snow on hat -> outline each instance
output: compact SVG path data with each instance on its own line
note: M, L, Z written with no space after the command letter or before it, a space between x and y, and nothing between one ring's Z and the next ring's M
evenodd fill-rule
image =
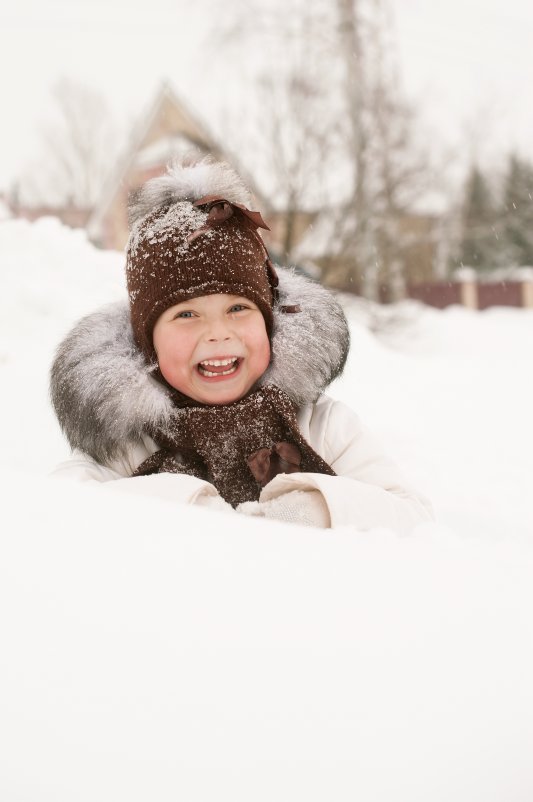
M131 200L129 208L131 232L127 248L126 273L133 333L136 343L150 362L154 357L152 335L155 322L166 309L187 299L205 295L222 293L243 296L255 302L263 315L269 336L273 325L272 307L277 284L277 277L257 228L267 228L259 213L248 210L250 195L240 178L228 165L207 158L195 163L174 163L162 177L149 180Z

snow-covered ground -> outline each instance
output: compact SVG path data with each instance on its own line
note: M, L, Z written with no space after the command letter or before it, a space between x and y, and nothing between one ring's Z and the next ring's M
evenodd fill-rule
M350 404L433 503L439 520L402 539L391 532L319 531L210 512L119 492L111 486L77 486L44 477L68 452L47 401L48 370L55 346L77 317L123 295L122 256L93 249L82 234L47 219L32 225L18 220L0 223L0 365L3 423L0 435L3 500L0 550L0 799L10 802L104 802L165 800L358 800L362 802L530 802L533 797L533 422L533 312L495 309L478 314L454 307L441 313L410 302L383 310L346 299L354 343L348 369L330 391Z

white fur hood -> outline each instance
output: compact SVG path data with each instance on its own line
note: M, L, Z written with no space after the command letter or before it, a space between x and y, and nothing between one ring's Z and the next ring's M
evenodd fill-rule
M165 429L171 422L175 409L168 390L152 376L153 367L148 365L133 340L127 302L119 302L102 309L80 320L59 346L51 371L51 398L59 422L73 449L79 449L104 464L121 454L155 428ZM343 311L331 292L286 268L276 267L279 277L279 302L275 305L271 365L259 383L276 385L290 396L298 406L314 402L332 380L342 372L349 349L349 330ZM301 312L285 314L281 307L299 305Z

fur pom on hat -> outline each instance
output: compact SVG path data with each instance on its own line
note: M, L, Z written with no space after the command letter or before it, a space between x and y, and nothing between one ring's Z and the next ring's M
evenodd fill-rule
M129 212L132 229L127 248L126 270L132 327L135 340L148 362L154 359L152 335L157 318L169 307L194 297L222 293L246 297L255 302L263 314L269 335L272 329L272 309L277 278L257 228L266 227L259 213L249 211L250 194L238 176L228 165L206 159L192 164L173 164L165 175L148 181L132 199Z
M227 201L249 207L252 202L251 194L235 171L227 163L215 162L210 156L198 161L172 162L165 175L151 179L139 190L133 193L130 199L128 211L129 222L131 228L147 215L157 210L182 201L194 202L208 196L224 197Z

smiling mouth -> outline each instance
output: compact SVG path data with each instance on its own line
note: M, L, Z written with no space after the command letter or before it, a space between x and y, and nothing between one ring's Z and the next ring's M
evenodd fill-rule
M201 362L196 366L200 375L207 378L211 378L223 376L230 376L236 372L242 362L242 358L236 357L227 357L227 358L207 360Z

